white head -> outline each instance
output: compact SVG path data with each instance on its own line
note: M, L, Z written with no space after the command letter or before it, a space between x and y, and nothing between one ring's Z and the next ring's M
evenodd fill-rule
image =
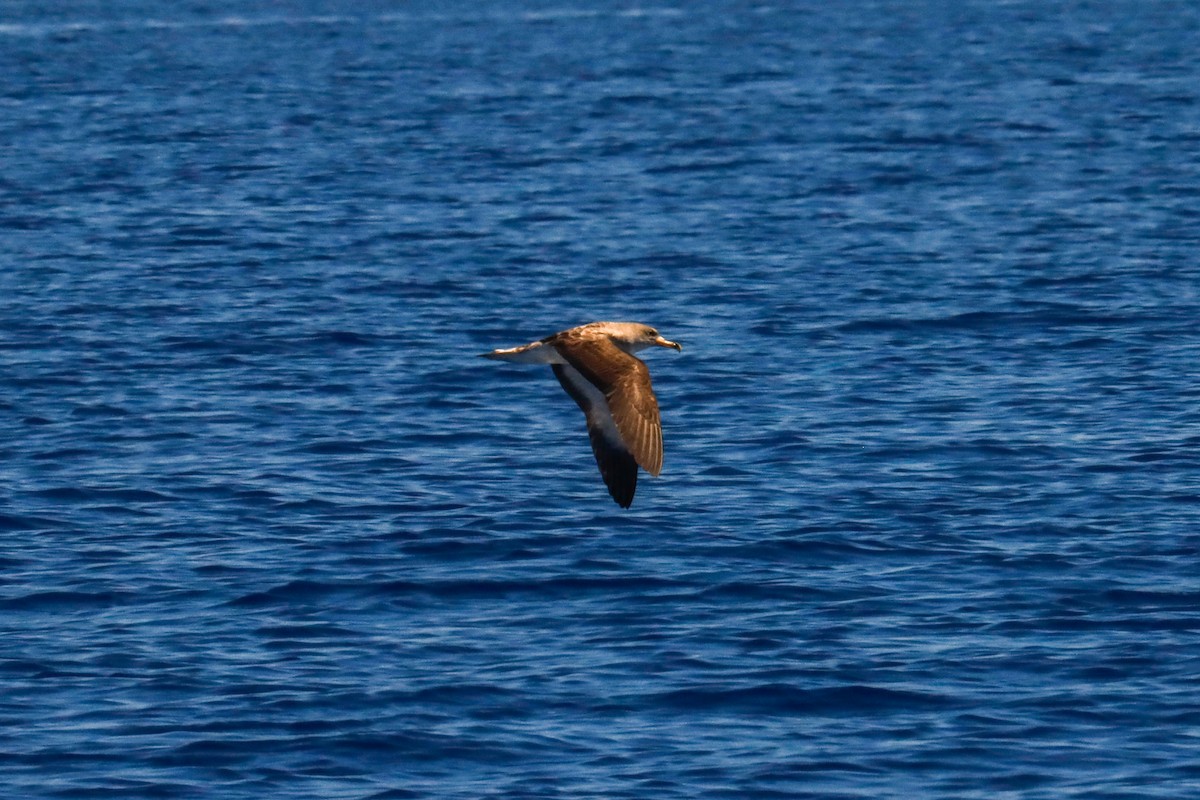
M595 323L603 327L604 331L618 347L631 354L653 346L671 347L680 352L682 348L679 343L667 340L653 327L639 323L624 322Z

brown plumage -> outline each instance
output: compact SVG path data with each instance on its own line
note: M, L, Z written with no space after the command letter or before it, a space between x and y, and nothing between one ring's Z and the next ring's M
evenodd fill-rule
M602 476L614 500L622 507L630 507L636 488L638 466L655 476L661 472L663 453L660 416L647 365L632 354L655 345L681 350L681 346L662 337L651 327L637 323L598 322L566 330L525 346L489 352L484 357L521 363L550 364L561 385L584 412L592 448Z

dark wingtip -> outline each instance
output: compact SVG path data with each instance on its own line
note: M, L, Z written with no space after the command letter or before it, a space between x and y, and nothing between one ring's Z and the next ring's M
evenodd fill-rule
M610 482L606 476L606 483L610 494L613 499L621 508L626 509L631 506L636 492L636 470L631 481L627 479L623 481L615 479Z
M612 449L604 446L601 436L593 437L593 448L602 477L611 497L622 508L629 508L634 500L637 484L637 463L627 451ZM598 449L595 444L598 438L602 443Z

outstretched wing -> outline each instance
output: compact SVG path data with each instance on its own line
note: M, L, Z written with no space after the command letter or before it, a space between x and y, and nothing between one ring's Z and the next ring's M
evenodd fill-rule
M663 454L660 413L646 364L618 347L607 337L572 336L573 331L568 331L551 341L563 358L603 395L610 416L622 443L637 463L650 474L656 476L661 472Z
M603 479L613 499L623 508L628 508L632 503L636 489L638 465L633 456L626 447L609 412L604 396L575 369L567 364L552 364L552 370L564 389L576 402L585 413L590 442Z

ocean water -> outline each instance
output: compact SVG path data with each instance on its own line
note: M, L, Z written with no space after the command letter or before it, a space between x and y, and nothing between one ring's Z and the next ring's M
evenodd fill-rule
M1200 7L1168 2L620 2L505 0L474 3L15 2L0 8L0 779L9 798L1170 798L1200 797L1200 256ZM485 362L477 354L604 318L652 323L684 350L646 353L664 415L665 467L623 512L600 483L579 412L546 369Z

